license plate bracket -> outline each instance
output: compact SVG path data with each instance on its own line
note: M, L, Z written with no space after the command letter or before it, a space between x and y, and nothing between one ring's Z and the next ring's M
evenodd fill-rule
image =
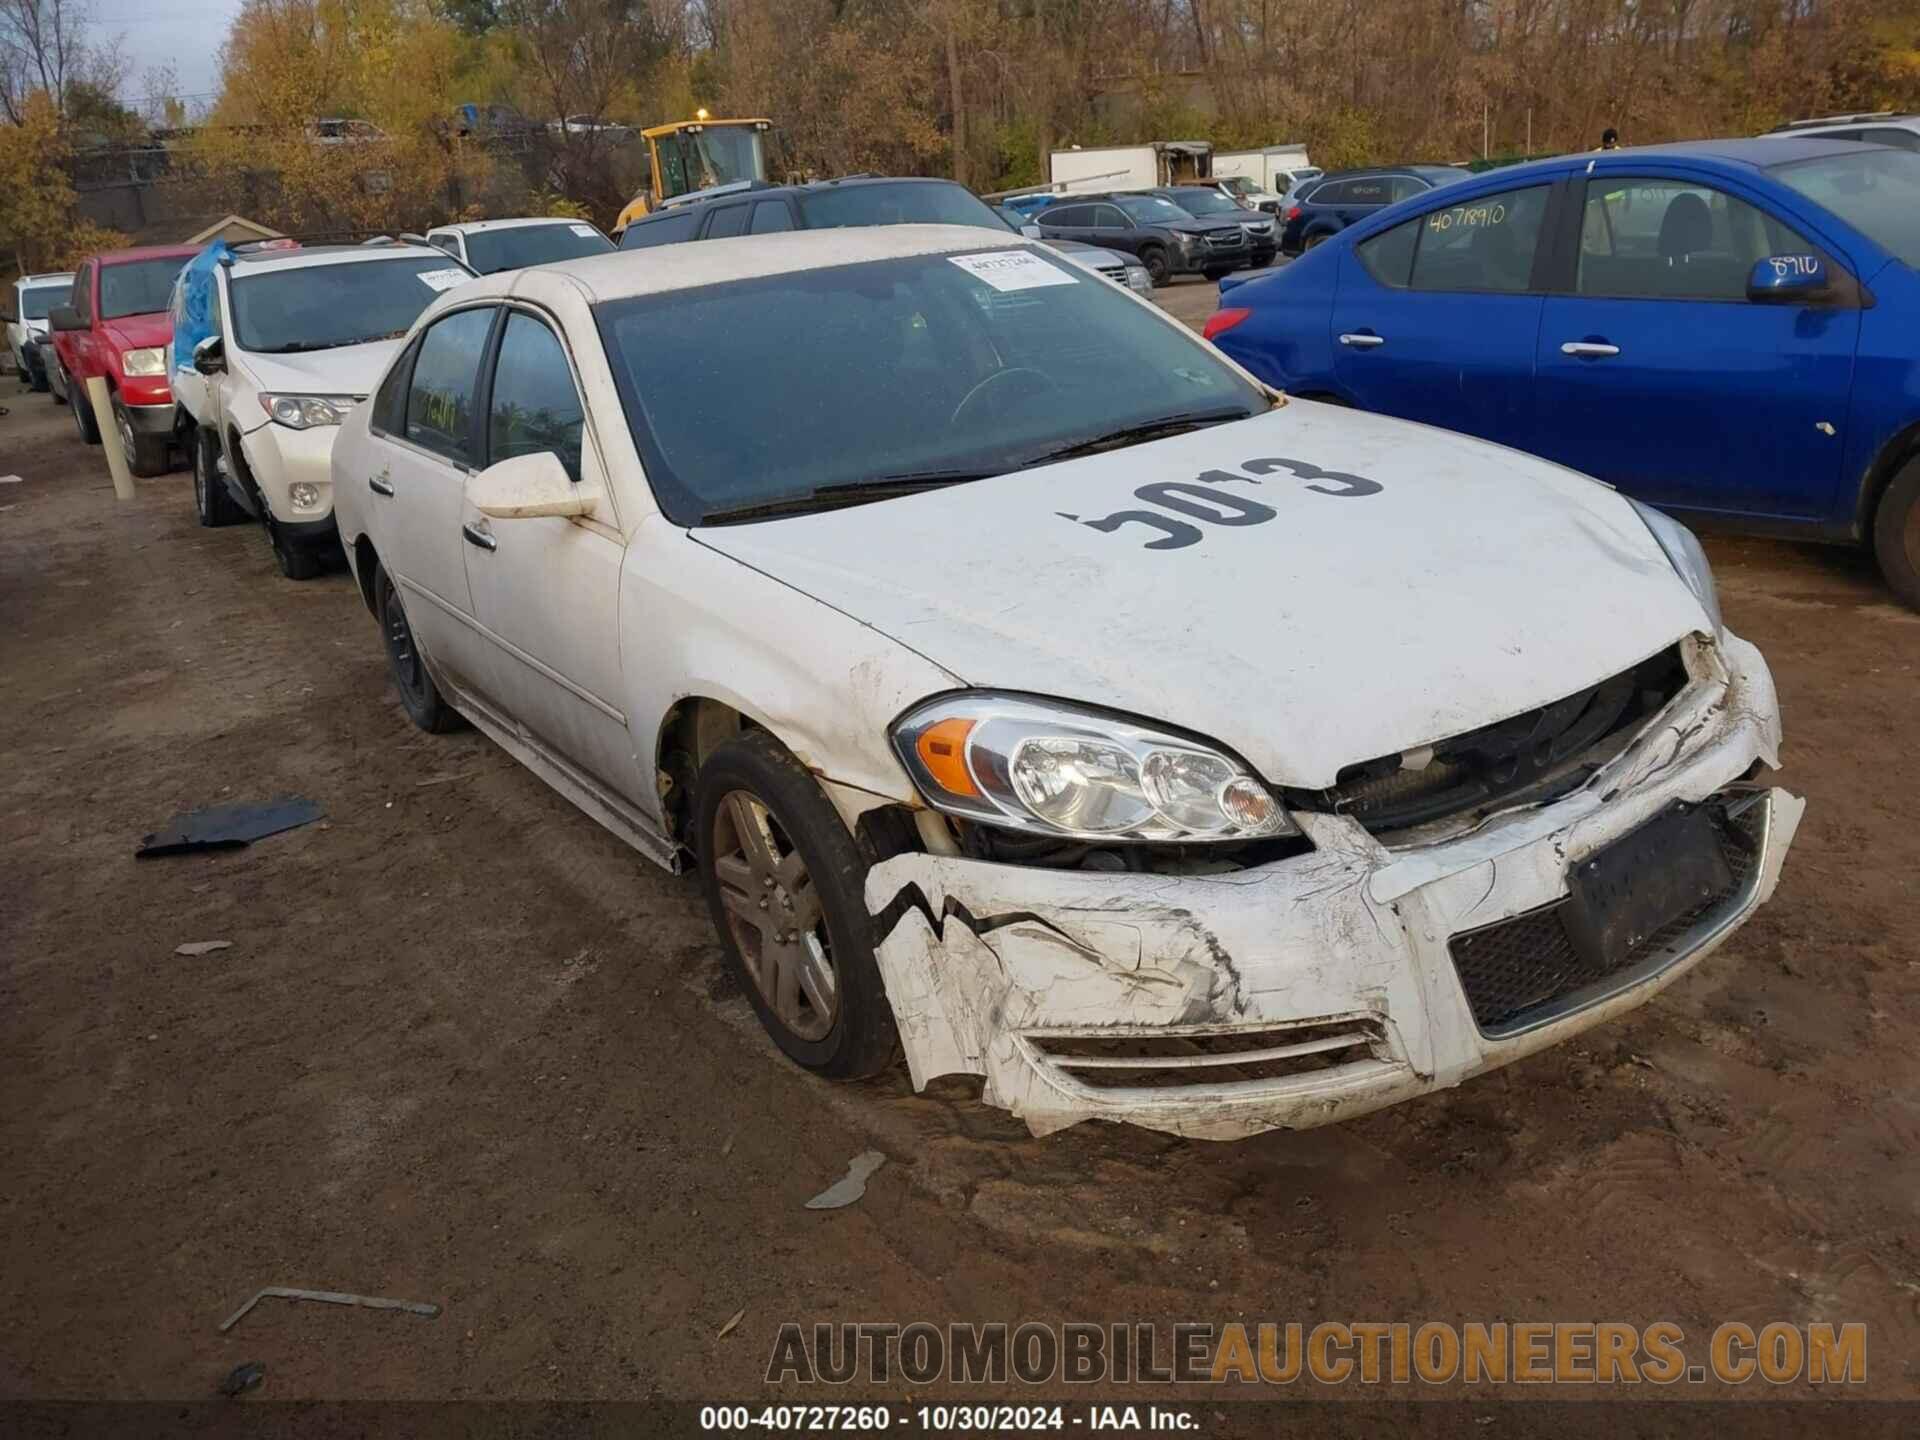
M1573 866L1569 874L1570 897L1562 913L1567 938L1587 967L1604 974L1620 968L1659 930L1730 888L1734 879L1714 818L1706 807L1676 803L1642 826Z

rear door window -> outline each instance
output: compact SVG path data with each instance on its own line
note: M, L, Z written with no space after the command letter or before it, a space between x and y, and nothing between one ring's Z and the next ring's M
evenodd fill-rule
M749 214L749 207L743 203L719 208L712 213L704 238L724 238L744 234Z
M784 232L794 228L791 212L784 201L763 201L754 205L750 228L750 232L756 234Z
M1527 290L1546 212L1549 186L1541 185L1479 197L1427 213L1421 218L1410 283L1414 290L1520 292Z
M496 313L492 307L457 312L434 323L422 334L410 375L406 406L405 439L460 466L472 468L476 463L473 431L474 405L479 365Z

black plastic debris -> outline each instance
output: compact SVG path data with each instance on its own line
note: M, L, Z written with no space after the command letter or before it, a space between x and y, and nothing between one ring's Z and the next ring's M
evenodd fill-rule
M235 1397L261 1383L266 1372L265 1363L256 1361L239 1364L221 1380L218 1389L224 1396Z
M261 838L302 826L321 818L325 812L318 803L299 797L286 797L261 805L235 805L208 807L176 815L162 829L146 836L136 850L136 859L209 850L239 848Z

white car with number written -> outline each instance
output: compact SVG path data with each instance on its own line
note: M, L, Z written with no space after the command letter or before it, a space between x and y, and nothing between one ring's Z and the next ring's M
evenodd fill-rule
M1765 661L1722 626L1705 558L1684 528L1572 472L1448 432L1275 395L1155 308L1036 246L957 228L907 226L747 237L604 257L480 280L434 302L368 404L346 418L332 456L340 529L408 713L429 731L466 717L595 818L663 865L697 867L724 952L778 1046L803 1066L834 1078L874 1074L903 1047L915 1083L964 1072L1039 1133L1091 1117L1216 1138L1335 1121L1496 1068L1644 1001L1716 947L1772 893L1803 804L1748 780L1777 759L1778 705Z
M370 392L416 317L436 295L473 277L470 269L438 249L419 244L249 248L214 266L198 283L209 284L213 332L171 375L180 442L192 456L195 507L202 525L221 526L250 516L263 522L283 574L298 581L314 577L336 537L329 458L340 419ZM183 288L196 280L191 266L176 284L174 309L184 307Z

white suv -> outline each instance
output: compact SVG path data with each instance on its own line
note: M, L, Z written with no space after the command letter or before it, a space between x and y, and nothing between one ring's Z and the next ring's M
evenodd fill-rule
M42 347L48 347L48 317L52 308L67 302L71 290L72 272L22 275L15 283L12 307L5 324L7 344L20 377L37 392L49 389L50 358Z
M1773 128L1761 138L1797 138L1811 136L1879 144L1920 152L1920 115L1885 112L1847 114L1794 121Z
M614 251L615 245L592 224L562 217L540 217L453 224L437 227L426 235L428 242L448 252L479 273L490 274Z
M176 347L172 375L180 439L192 451L196 508L202 525L218 527L250 515L264 522L282 571L292 580L312 578L336 542L329 463L338 423L370 391L416 317L438 294L471 278L471 270L437 250L416 244L256 249L237 253L210 267L188 266L176 288L176 315L186 311L185 286L211 286L202 303L212 331L183 356Z

